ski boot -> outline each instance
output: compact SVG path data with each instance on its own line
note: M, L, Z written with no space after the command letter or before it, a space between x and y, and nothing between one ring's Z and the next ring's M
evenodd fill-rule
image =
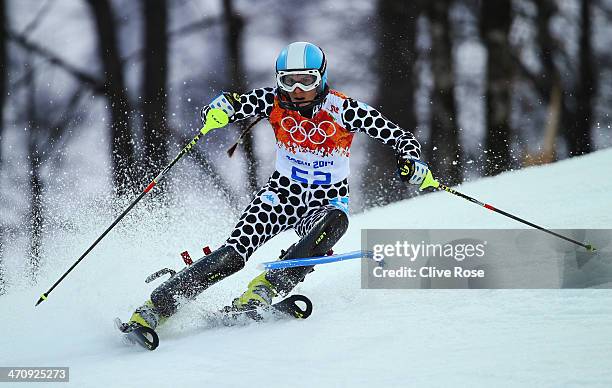
M137 308L128 322L124 323L118 318L115 319L115 324L118 329L124 333L124 341L128 344L138 344L148 350L155 350L159 344L159 338L154 329L161 323L159 314L156 312L152 302L149 300L142 306Z
M278 295L273 286L266 277L267 272L263 272L252 280L248 285L247 290L239 297L234 299L231 307L233 311L241 311L252 310L261 307L265 308L270 306L274 297Z
M121 332L127 333L132 331L137 328L144 327L153 330L155 330L157 326L165 320L165 318L161 317L157 312L151 300L147 300L144 305L136 309L127 323L122 323L122 327L120 327Z

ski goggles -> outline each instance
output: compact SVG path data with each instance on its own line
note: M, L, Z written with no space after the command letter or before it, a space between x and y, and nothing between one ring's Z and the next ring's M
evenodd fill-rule
M314 89L320 85L321 81L321 75L318 70L314 69L309 70L283 71L277 71L277 84L284 90L288 92L293 92L298 87L306 92Z

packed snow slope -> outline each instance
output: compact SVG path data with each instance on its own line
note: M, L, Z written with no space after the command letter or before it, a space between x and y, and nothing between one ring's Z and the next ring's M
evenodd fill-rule
M144 277L160 268L182 266L178 253L187 248L196 253L205 242L215 247L222 242L235 220L219 211L207 211L207 201L201 199L186 212L173 203L164 209L143 207L108 236L44 303L35 308L34 303L113 219L118 210L104 203L89 214L83 209L71 227L55 230L45 243L45 265L37 287L20 283L20 277L13 274L8 295L0 297L0 366L69 366L71 387L290 387L496 386L612 386L612 292L606 289L557 290L360 290L360 264L355 261L320 266L295 291L309 296L316 306L313 315L305 321L282 321L229 328L203 329L198 314L220 307L244 290L249 279L258 273L256 265L273 257L297 239L293 232L282 234L257 252L242 271L208 290L160 329L161 346L153 353L124 345L111 320L116 316L126 319L158 283L144 284ZM612 228L612 149L542 167L534 167L462 185L459 190L539 224L555 228ZM360 249L360 228L517 228L517 223L442 191L404 201L352 217L349 231L334 250L339 252Z

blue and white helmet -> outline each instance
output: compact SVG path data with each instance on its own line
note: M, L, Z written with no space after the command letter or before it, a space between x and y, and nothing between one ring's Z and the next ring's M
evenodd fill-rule
M294 91L297 86L306 91L317 89L317 95L310 106L320 102L324 98L328 91L327 80L327 63L324 52L317 46L311 43L305 42L293 42L283 49L277 58L276 63L276 72L277 90L280 96L285 98L281 98L281 104L290 109L298 109L289 102L288 93ZM306 108L302 106L300 110Z

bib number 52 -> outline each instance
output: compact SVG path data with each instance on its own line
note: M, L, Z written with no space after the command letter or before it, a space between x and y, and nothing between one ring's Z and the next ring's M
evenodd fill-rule
M315 184L319 185L331 183L331 173L326 172L314 171L310 174L308 170L303 170L294 166L292 170L291 178L297 181L308 184Z

